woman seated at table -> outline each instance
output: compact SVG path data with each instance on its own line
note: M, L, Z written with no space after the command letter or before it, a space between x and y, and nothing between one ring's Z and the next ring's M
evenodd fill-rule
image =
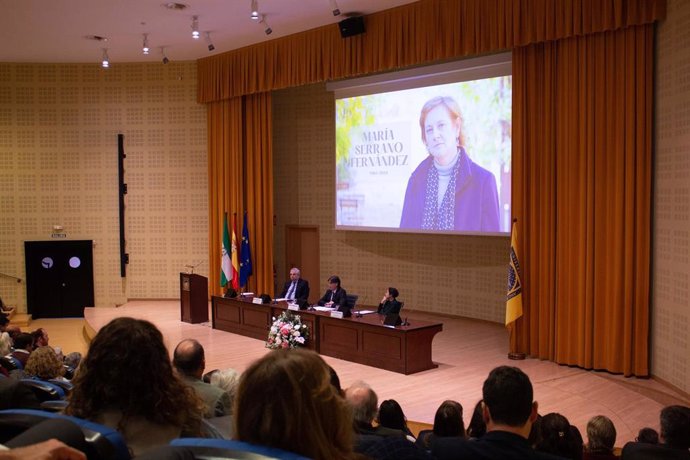
M347 295L345 290L340 285L340 278L335 275L328 278L328 284L329 286L322 298L318 301L318 305L334 308L339 311L343 311L343 316L347 317L350 316L351 307L347 303Z
M401 309L402 305L397 299L399 293L397 289L393 287L389 287L386 292L378 307L377 313L386 315L391 314L399 314Z

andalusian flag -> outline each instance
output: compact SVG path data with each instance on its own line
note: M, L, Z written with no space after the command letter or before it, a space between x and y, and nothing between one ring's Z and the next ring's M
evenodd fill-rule
M238 254L238 250L236 226L236 214L233 217L233 230L232 234L231 255L231 278L232 286L235 290L239 290L239 271Z
M230 249L230 241L228 229L227 213L224 214L223 229L222 251L221 262L221 268L220 285L224 288L232 278L231 268Z
M520 267L518 258L517 243L517 228L516 221L514 219L512 229L510 255L510 261L508 273L508 287L505 322L506 326L518 319L523 314L522 301L522 288L520 276Z

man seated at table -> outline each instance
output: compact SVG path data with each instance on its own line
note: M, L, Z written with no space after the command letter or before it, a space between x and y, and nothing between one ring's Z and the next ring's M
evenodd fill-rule
M343 312L343 317L349 317L351 314L351 306L348 305L346 291L340 285L340 278L334 274L333 276L329 277L328 282L329 286L322 298L319 300L318 305L334 308L339 311Z
M289 275L290 279L286 282L282 291L278 297L287 299L293 301L308 300L310 290L308 282L301 278L301 273L299 269L294 266L290 271Z

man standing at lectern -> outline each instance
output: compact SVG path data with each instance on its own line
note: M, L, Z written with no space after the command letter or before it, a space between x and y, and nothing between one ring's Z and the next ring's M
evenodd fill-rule
M285 298L289 300L308 300L310 290L308 282L300 277L301 273L299 269L294 266L290 271L290 280L287 280L281 293L278 297L281 298Z

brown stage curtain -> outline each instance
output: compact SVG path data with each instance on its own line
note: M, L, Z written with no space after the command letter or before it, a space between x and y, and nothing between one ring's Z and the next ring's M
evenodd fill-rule
M337 23L198 60L198 101L204 104L237 96L396 69L409 66L511 49L518 46L612 30L633 25L650 23L665 16L666 0L423 0L369 15L365 19L367 33L345 39L341 38Z
M239 97L207 104L208 132L209 204L209 290L211 295L220 295L224 292L220 284L220 264L223 230L223 215L227 212L230 233L234 216L237 221L237 241L240 246L244 211L248 211L248 223L252 253L253 273L248 282L247 290L257 293L271 293L273 289L273 228L272 224L273 202L271 123L271 98L269 93Z
M518 219L522 266L524 316L517 321L517 351L558 363L639 376L648 376L648 346L650 267L650 212L652 159L653 25L641 25L619 30L524 47L514 50L513 213Z

